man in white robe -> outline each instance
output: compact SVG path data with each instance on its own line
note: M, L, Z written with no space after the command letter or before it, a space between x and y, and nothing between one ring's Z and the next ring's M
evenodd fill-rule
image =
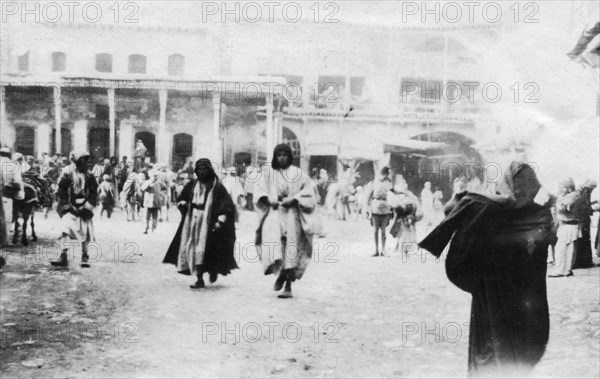
M285 283L285 290L277 297L282 298L292 298L291 283L301 278L312 256L312 242L315 226L316 191L314 185L308 174L303 173L300 168L292 165L293 158L292 151L289 145L281 144L274 149L272 167L263 167L262 174L255 188L254 198L260 221L256 237L256 244L259 250L265 274L278 274L274 287L275 291L280 291Z

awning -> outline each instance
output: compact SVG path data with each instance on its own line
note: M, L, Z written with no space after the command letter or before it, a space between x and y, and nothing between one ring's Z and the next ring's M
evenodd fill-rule
M439 142L432 142L409 139L405 139L403 140L399 140L384 144L384 153L395 153L399 154L410 153L416 153L427 154L431 152L439 151L450 146L445 143Z
M359 146L355 145L351 146L342 146L339 156L340 159L351 160L359 160L376 161L382 158L381 145L361 143Z
M304 155L330 156L334 156L338 155L339 148L337 144L326 142L317 143L319 142L314 142L312 143L306 143L306 147L302 153Z

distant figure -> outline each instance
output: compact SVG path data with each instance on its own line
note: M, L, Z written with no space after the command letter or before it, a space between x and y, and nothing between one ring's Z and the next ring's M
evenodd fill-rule
M380 172L380 177L375 180L367 196L368 208L368 216L374 229L375 252L372 257L384 256L386 241L386 229L392 217L392 210L388 201L388 192L392 190L392 183L389 177L389 167L383 167ZM381 235L381 250L379 250L379 235Z
M32 167L29 163L26 162L22 154L18 152L17 151L14 155L14 159L16 163L20 166L21 170L21 174L22 173L29 171Z
M23 187L23 183L20 170L16 162L11 160L11 150L7 147L2 147L0 150L0 246L6 245L8 241L8 235L7 220L7 215L12 215L12 203L13 199L18 198L22 200L24 196ZM4 209L5 201L7 206L8 209Z
M158 214L163 202L162 197L167 188L164 182L158 179L159 174L157 170L152 170L149 172L150 178L141 185L141 189L144 193L144 206L146 209L146 228L143 234L148 234L150 218L152 218L152 233L156 229L158 220Z
M573 269L578 269L589 268L594 267L592 255L591 230L591 216L593 213L591 202L591 192L597 187L597 183L593 180L586 180L578 190L580 197L580 203L577 209L579 222L579 226L581 233L581 237L576 241L573 265Z
M434 225L437 226L444 218L444 214L443 193L439 187L435 187L435 190L433 194L433 198L434 220Z
M139 158L144 162L146 158L147 153L147 149L144 144L141 140L137 140L134 155L134 159L138 159Z
M137 212L141 195L140 183L138 179L138 172L132 161L130 159L129 165L125 174L125 179L123 183L123 188L120 194L120 205L125 208L127 215L127 221L130 221L130 213L132 221L135 221L135 216Z
M579 213L577 208L580 203L580 195L575 189L574 181L570 178L566 178L559 183L559 195L556 204L556 213L559 224L558 229L556 233L557 239L555 250L555 263L553 272L548 276L552 278L559 277L573 276L572 268L573 266L573 259L575 252L575 241L582 236L579 226Z
M246 199L246 194L239 177L237 177L235 167L230 167L226 170L225 175L226 175L223 181L224 186L231 197L235 205L235 222L239 222L239 217L241 210L245 205Z
M430 227L434 224L435 220L434 197L433 193L431 190L431 182L428 181L424 183L424 187L421 193L421 200L423 216L423 220L426 226L426 227Z
M592 191L591 198L591 205L594 212L600 212L600 192L598 186ZM594 243L594 247L596 250L596 255L600 258L600 215L599 215L596 222L597 229Z
M393 197L391 203L394 213L394 219L390 233L397 240L394 249L395 252L401 252L405 254L411 251L416 251L417 236L416 231L416 222L420 221L423 215L418 199L408 188L405 182L399 181L394 185Z
M317 186L317 188L319 196L318 201L321 206L325 205L329 183L329 176L326 169L320 169L318 177Z
M101 204L101 209L99 217L102 218L103 211L106 211L108 220L110 219L112 214L115 203L117 197L115 192L114 187L110 181L110 176L106 174L103 176L103 180L100 184L98 188L99 199Z
M103 158L99 158L99 159L94 166L92 170L92 173L96 179L98 183L100 183L102 179L103 180L104 166L110 162L107 159L106 162Z

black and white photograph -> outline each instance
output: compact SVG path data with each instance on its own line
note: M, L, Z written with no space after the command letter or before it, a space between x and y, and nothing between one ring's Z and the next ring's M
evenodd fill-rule
M600 378L600 0L380 0L214 1L186 0L0 1L0 378Z

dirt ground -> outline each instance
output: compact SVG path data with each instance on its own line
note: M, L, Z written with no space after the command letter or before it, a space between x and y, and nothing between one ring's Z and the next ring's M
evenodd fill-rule
M173 266L160 263L180 220L174 209L169 222L162 222L154 234L143 235L144 222L126 222L124 213L117 211L111 220L95 218L98 254L91 250L92 268L79 268L80 252L76 250L70 269L52 269L47 261L58 255L52 242L58 233L58 216L54 213L47 219L36 213L36 228L40 241L26 248L9 247L2 250L9 262L0 275L0 371L2 378L73 377L343 377L466 377L470 296L453 286L446 278L443 261L436 262L430 254L417 252L407 257L392 253L387 257L373 258L372 233L367 221L325 221L327 237L315 240L315 254L304 278L294 284L294 299L278 299L272 288L274 277L264 276L252 244L256 222L254 213L244 212L237 227L238 241L236 252L240 269L202 290L190 290L193 278L177 274ZM551 316L551 334L546 353L532 375L536 377L600 377L600 267L575 271L575 277L547 279Z

